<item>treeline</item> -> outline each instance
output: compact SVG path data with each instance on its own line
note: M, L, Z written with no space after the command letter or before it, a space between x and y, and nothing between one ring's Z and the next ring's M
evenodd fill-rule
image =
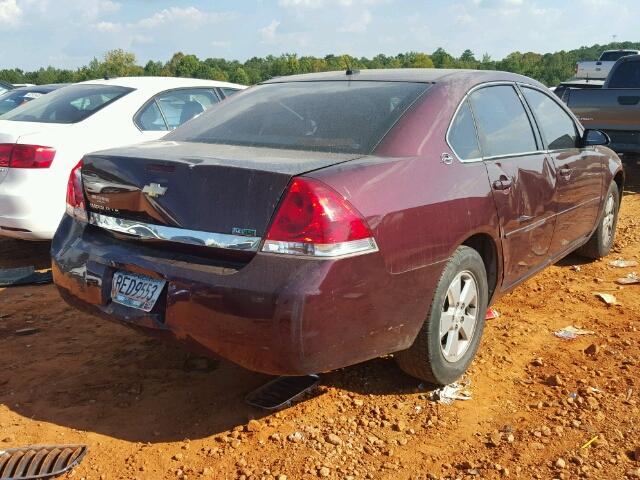
M102 60L94 59L87 65L74 70L60 69L51 66L28 72L17 68L0 70L0 80L12 83L29 83L38 84L75 82L106 77L129 76L172 76L222 80L248 85L257 83L272 77L294 74L346 69L348 67L362 69L385 68L460 68L510 71L534 78L551 87L573 76L576 62L583 60L596 60L604 49L640 49L640 42L618 42L604 45L594 45L573 50L542 54L531 52L513 52L501 60L493 60L487 53L478 58L469 48L457 59L440 47L431 54L411 52L390 56L379 54L372 58L358 58L347 55L328 55L323 58L288 54L278 56L254 57L244 62L219 58L200 59L194 55L176 53L168 62L150 61L144 66L138 65L134 54L121 50L113 50L106 53Z

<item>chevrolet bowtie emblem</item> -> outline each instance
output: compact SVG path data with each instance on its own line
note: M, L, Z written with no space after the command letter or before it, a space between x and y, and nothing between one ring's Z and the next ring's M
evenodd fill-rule
M157 197L161 196L165 194L167 190L167 187L164 187L159 184L155 183L152 183L143 187L142 192L151 197Z

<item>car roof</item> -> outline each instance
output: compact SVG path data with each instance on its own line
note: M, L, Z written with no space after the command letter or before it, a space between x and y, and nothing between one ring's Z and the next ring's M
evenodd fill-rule
M490 82L506 81L519 82L542 86L539 82L528 77L508 72L489 70L445 69L427 68L406 68L402 69L365 69L357 71L350 75L345 71L338 71L304 74L273 78L262 83L266 84L275 83L316 81L374 81L436 83L462 83L469 85Z
M117 77L119 78L96 79L78 83L81 84L89 84L112 85L133 88L139 90L161 91L176 88L185 88L203 86L215 87L246 88L246 86L221 81L178 77Z

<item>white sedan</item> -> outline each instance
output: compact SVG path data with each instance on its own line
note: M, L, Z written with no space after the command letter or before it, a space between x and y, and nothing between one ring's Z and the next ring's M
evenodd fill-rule
M51 239L65 210L65 195L70 172L86 153L99 150L158 139L164 135L245 86L216 81L165 77L128 77L84 82L66 87L32 101L0 117L0 235L27 240L44 240Z

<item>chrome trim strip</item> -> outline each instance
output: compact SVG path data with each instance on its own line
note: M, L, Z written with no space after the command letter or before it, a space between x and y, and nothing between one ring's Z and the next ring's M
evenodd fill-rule
M345 257L378 252L378 247L374 237L369 237L363 239L341 242L333 244L312 244L306 243L266 240L263 245L262 252L272 254L283 255L294 255L309 258L334 258Z
M134 237L141 240L159 240L215 248L248 251L257 251L261 241L261 237L248 237L235 235L191 230L173 227L157 225L131 220L112 217L91 212L89 220L90 224L104 229Z
M562 211L551 214L546 217L542 218L531 223L510 231L504 233L503 238L507 238L515 234L523 231L532 230L555 218L591 203L602 200L598 197L593 197L577 205L574 205L569 208Z

